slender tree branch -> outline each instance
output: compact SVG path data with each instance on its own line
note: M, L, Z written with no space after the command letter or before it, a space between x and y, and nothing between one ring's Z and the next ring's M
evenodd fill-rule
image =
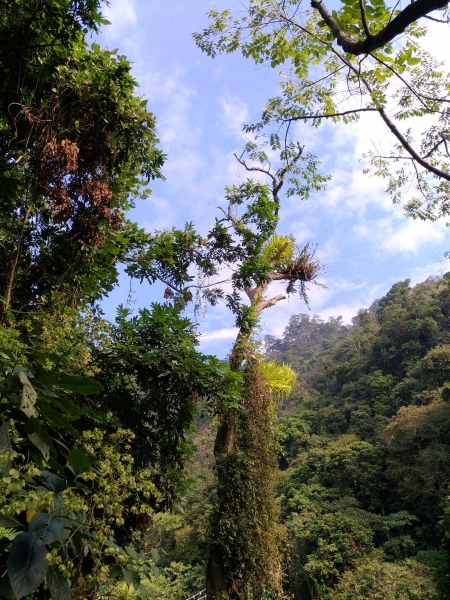
M429 158L434 151L442 144L446 145L446 138L442 138L439 142L435 144L431 150L424 156L422 157L425 159Z
M448 5L448 0L416 0L410 4L403 10L378 33L363 40L356 41L346 34L338 23L328 11L322 0L311 0L311 6L317 10L331 31L339 46L341 46L345 52L357 56L363 54L369 54L373 51L383 47L390 42L396 37L404 32L407 27L419 19L438 9L444 8Z
M359 0L360 9L362 22L367 38L371 38L373 37L370 31L368 24L367 19L365 8L364 0Z
M329 114L307 115L297 117L293 117L282 119L283 122L312 119L329 118L337 117L362 112L378 112L378 108L365 107L367 108L361 108Z
M8 283L6 290L5 297L5 312L9 309L11 302L11 298L12 292L14 285L14 281L16 272L20 257L25 228L27 222L34 204L32 201L25 214L21 227L16 253L13 264L11 270Z
M273 281L282 281L287 280L298 279L297 273L293 272L288 272L290 273L273 273L269 274L269 278Z
M437 168L433 165L422 158L415 150L386 114L384 108L380 107L379 112L380 116L397 139L399 140L401 144L414 160L423 167L430 172L445 180L450 181L450 173L449 173Z
M220 284L229 282L232 279L228 278L227 279L207 284L200 285L196 284L188 286L183 290L185 291L191 288L202 289L215 286Z
M437 168L433 165L422 158L415 150L391 120L382 106L380 106L377 110L385 123L393 134L399 141L403 147L417 163L430 172L445 180L450 181L450 173L449 173ZM335 53L354 73L358 75L356 68L339 53L334 50ZM360 80L363 82L366 88L373 98L373 91L371 86L366 79L359 75ZM421 2L423 0L417 0L417 2Z
M450 23L450 18L445 19L445 20L432 17L428 15L424 15L424 17L428 19L439 23L448 24Z
M397 77L402 81L402 82L411 92L427 110L430 110L424 101L412 86L396 71L390 66L381 59L372 53L371 52L371 56L389 70ZM435 112L441 112L439 111L432 111Z
M274 175L268 170L261 167L255 166L251 167L246 164L245 160L242 159L242 154L239 158L235 153L234 155L235 157L241 165L243 165L247 171L258 171L263 173L271 177L274 184L276 183L276 179Z
M261 301L258 306L259 312L267 308L275 305L280 301L286 299L286 295L282 294L280 294L267 301Z
M179 289L168 281L158 274L156 274L156 277L162 282L176 292L176 293L181 294L183 293L183 291Z

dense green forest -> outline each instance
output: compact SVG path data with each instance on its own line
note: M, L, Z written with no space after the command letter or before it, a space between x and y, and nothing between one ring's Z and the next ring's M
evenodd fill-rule
M152 180L161 179L167 159L156 135L156 120L131 73L131 63L116 50L105 50L91 40L106 23L99 0L0 0L0 597L10 600L182 600L205 589L208 600L385 600L447 600L450 586L450 297L448 278L430 279L413 288L404 280L346 326L339 317L326 322L303 313L292 317L282 339L258 339L259 325L267 310L295 294L308 306L310 289L325 272L313 243L277 232L284 198L304 200L324 191L331 176L322 172L320 160L291 135L293 122L357 122L359 111L373 111L388 128L398 144L390 156L369 155L374 174L388 179L388 192L412 217L433 220L449 213L449 80L441 66L420 47L423 17L448 5L441 0L418 0L402 9L379 0L344 0L338 13L313 0L301 27L296 19L301 0L251 0L245 16L211 10L211 25L193 39L207 55L241 50L244 56L274 68L288 61L291 70L280 97L269 100L259 123L243 126L248 140L236 161L243 175L224 190L224 203L203 235L193 224L149 233L128 217L138 201L149 197ZM232 315L238 332L226 361L198 352L198 324L190 317L223 304ZM119 283L121 271L141 285L164 284L160 302L138 311L119 305L115 320L106 321L101 302ZM414 140L393 121L429 117L417 151ZM344 81L357 105L349 108L338 92ZM396 83L395 102L388 102L393 77ZM318 64L328 75L316 79Z
M289 361L299 376L292 396L279 401L274 429L274 439L278 460L277 489L284 531L282 544L285 594L300 600L317 598L388 600L448 598L449 581L450 447L449 433L450 297L447 279L433 278L411 288L408 280L394 285L387 295L359 312L349 327L339 317L323 321L319 317L302 314L292 316L282 338L267 337L265 343L267 356L279 362ZM191 474L197 479L194 491L186 498L183 511L154 522L168 559L181 563L191 577L198 576L205 558L207 522L214 488L211 426L202 420L196 438L197 452Z

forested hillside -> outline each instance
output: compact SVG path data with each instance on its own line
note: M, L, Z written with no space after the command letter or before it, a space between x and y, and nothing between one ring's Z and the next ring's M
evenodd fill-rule
M449 504L450 466L450 298L447 280L430 279L412 289L407 281L395 284L387 295L358 313L349 328L336 318L325 322L305 314L293 316L281 339L267 338L267 353L280 361L289 361L299 372L297 392L282 407L276 428L281 476L280 491L283 519L287 529L286 555L290 589L296 598L432 598L435 592L435 579L441 583L442 599L448 590L448 545L442 518Z
M450 494L450 296L447 280L435 277L411 288L408 281L396 283L386 296L359 312L349 327L339 318L330 318L327 322L307 314L293 315L281 339L266 337L266 352L270 358L293 365L299 375L295 392L278 405L274 441L278 458L278 494L284 531L283 541L284 593L297 599L398 600L448 598L450 547L448 542ZM178 511L169 517L157 517L154 531L165 554L164 563L184 574L181 578L193 589L202 583L202 565L206 559L208 515L213 505L214 475L212 428L204 418L195 437L197 450L190 472L196 483Z
M387 192L414 218L435 221L450 213L449 132L449 77L418 42L426 33L423 18L448 26L446 0L418 0L403 7L381 1L344 0L338 14L316 0L300 14L300 0L251 0L237 19L229 11L208 13L212 23L193 39L209 55L238 51L271 68L290 63L279 98L269 100L258 123L243 126L247 139L233 160L240 173L224 189L221 207L210 189L205 221L157 230L132 221L132 209L151 194L152 180L164 180L167 156L159 146L155 117L132 75L130 62L117 50L102 49L95 41L104 24L102 0L0 0L0 597L9 600L184 600L190 595L222 600L441 600L450 599L450 278L430 279L413 288L404 280L345 325L339 316L326 322L303 313L292 317L282 339L257 339L263 314L295 294L308 307L310 287L320 282L325 269L314 243L280 228L282 216L314 195L324 193L332 175L322 171L320 159L294 136L295 123L309 121L318 128L323 120L357 123L360 112L373 112L387 127L398 145L391 156L367 155L372 169L389 182ZM202 317L217 308L228 309L225 334L236 334L226 361L198 351ZM106 320L104 300L127 276L131 283L127 302ZM133 287L156 285L160 300L133 311ZM423 118L429 125L418 144L393 121ZM350 96L340 96L344 81Z

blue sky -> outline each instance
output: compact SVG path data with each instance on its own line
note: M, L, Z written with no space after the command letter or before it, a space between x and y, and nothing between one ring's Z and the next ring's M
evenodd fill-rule
M185 221L193 221L202 234L208 230L223 203L223 188L237 182L242 172L232 154L242 150L246 140L241 125L257 120L267 99L277 94L279 74L264 67L258 67L238 54L222 56L212 60L196 49L191 34L207 25L206 11L212 6L208 0L111 0L110 7L103 12L112 23L101 31L100 40L102 47L116 48L133 62L133 76L140 83L140 93L148 98L150 110L155 114L161 147L169 156L163 171L167 181L152 183L153 195L147 200L139 203L131 217L148 230L183 226ZM300 244L310 241L318 245L318 256L328 267L321 280L327 288L312 287L309 294L311 313L325 317L342 315L347 323L356 312L387 292L393 283L408 278L416 284L430 275L446 272L450 267L441 261L444 252L450 249L449 231L443 222L432 223L405 219L401 207L391 204L383 181L363 174L362 154L375 142L389 143L389 136L373 115L365 114L359 123L351 125L324 124L318 131L303 123L295 134L305 150L316 154L323 163L322 171L333 175L326 191L314 195L307 202L294 198L284 200L279 232L294 234ZM225 356L235 336L232 316L224 305L207 310L199 319L202 351ZM281 335L291 315L308 310L299 298L291 298L264 312L260 334ZM450 35L442 36L442 26L430 22L430 31L425 40L426 47L442 59L450 59ZM163 286L150 287L134 283L131 296L134 308L147 306L153 301L162 301ZM127 302L130 290L129 280L123 276L120 287L105 301L104 309L108 318L113 318L116 305ZM237 0L216 0L217 8L238 9L242 4Z

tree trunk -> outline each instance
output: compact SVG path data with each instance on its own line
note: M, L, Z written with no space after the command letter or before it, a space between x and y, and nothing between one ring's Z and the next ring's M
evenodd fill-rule
M225 484L226 486L227 458L236 450L236 424L237 414L224 416L218 428L215 441L214 454L216 461L218 494ZM206 574L206 592L208 600L224 600L230 597L230 591L228 576L225 568L223 550L213 542L211 546ZM250 333L241 329L238 334L230 356L229 364L231 369L236 372L240 371L242 362L245 357ZM224 498L218 497L218 523L220 523L224 505Z

